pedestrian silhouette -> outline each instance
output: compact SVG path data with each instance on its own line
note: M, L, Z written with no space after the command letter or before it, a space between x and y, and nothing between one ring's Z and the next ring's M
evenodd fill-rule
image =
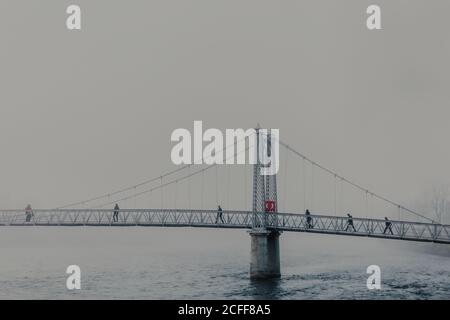
M32 217L34 216L34 214L30 204L28 204L25 209L26 222L30 222Z
M389 230L392 235L393 235L392 226L392 222L390 221L389 220L386 216L385 219L385 228L383 232L383 234L387 233L385 232Z
M312 218L309 210L307 208L305 212L305 213L307 225L308 230L309 228L313 228Z
M113 220L113 222L118 222L118 217L120 208L119 207L117 203L116 203L114 207Z
M353 231L356 232L356 230L353 223L353 219L352 215L348 214L346 215L348 216L347 223L345 231L348 231L349 227L352 227Z
M219 205L217 210L216 223L217 224L220 218L220 220L223 224L224 223L223 216L223 211L220 205Z

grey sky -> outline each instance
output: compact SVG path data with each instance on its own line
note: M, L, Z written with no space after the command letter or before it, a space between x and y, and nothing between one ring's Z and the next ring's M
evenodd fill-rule
M206 127L229 128L250 128L259 122L265 127L279 128L282 139L315 160L377 192L404 203L412 202L425 188L438 181L450 182L449 118L450 46L448 15L450 4L447 0L341 1L264 1L258 0L232 1L109 1L6 0L0 2L0 164L0 208L23 207L29 202L35 207L51 207L101 194L135 183L173 168L170 159L170 133L178 127L192 128L192 120L203 120ZM74 2L82 7L82 30L78 32L67 31L65 8ZM365 26L367 6L375 3L381 5L383 31L368 31Z

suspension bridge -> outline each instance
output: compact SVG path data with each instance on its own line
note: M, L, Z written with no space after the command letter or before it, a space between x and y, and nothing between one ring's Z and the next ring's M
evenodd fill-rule
M255 278L280 276L279 236L283 232L300 232L426 242L450 244L450 226L442 223L369 190L308 158L282 141L278 141L279 146L286 152L284 164L280 168L285 172L264 176L259 173L265 161L258 161L252 167L252 182L250 187L248 180L247 166L234 166L242 169L234 175L243 180L232 184L230 166L211 165L203 166L186 165L135 185L53 209L36 209L30 213L23 210L0 210L0 226L93 226L116 227L138 226L145 227L191 227L248 229L251 237L251 254L250 275ZM260 145L271 144L270 136L266 136L255 129L256 155L260 154ZM140 209L144 201L148 201L146 208L154 207L155 198L159 198L159 209ZM293 170L295 174L288 170L289 155L294 159L293 164L299 168ZM280 202L277 180L280 176L283 196ZM197 189L201 194L196 197L197 209L193 201L193 194ZM226 210L211 209L222 203L226 204ZM229 209L238 202L241 206L240 210ZM287 201L285 194L293 194L293 201ZM171 195L173 203L171 207L166 205ZM120 204L120 209L110 209L116 203ZM219 167L225 167L225 173L219 174ZM346 189L349 194L346 202L343 194ZM330 214L322 214L318 211L327 210ZM351 211L355 217L343 214ZM315 193L321 196L315 202ZM237 195L241 200L231 199ZM240 151L246 153L247 148Z

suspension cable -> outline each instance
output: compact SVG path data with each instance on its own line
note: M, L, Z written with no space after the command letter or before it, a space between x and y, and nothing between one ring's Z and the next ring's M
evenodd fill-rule
M201 174L201 209L204 209L204 171L202 171Z
M415 211L395 202L383 196L376 193L370 191L366 188L364 188L360 185L352 181L321 165L307 157L280 140L279 143L288 150L293 153L305 160L309 162L313 165L332 175L334 175L339 178L343 181L352 186L364 192L368 192L374 197L378 199L388 203L396 207L400 207L404 211L410 214L412 214L432 222L432 223L439 224L441 223L435 221L435 220L428 217Z
M226 165L227 183L227 198L226 202L227 208L230 208L230 190L231 184L230 179L231 181L230 172L230 166L228 165Z
M178 204L177 200L178 190L178 180L176 180L175 183L175 187L174 202L174 208L177 209L178 209L177 202Z
M311 210L314 210L314 162L311 162Z
M176 182L182 181L198 174L206 171L212 168L217 168L219 164L215 163L213 164L208 166L208 167L201 169L198 170L176 179L168 181L169 182L163 183L161 176L161 183L160 185L140 192L135 195L129 196L124 197L118 200L115 201L117 202L124 201L134 197L138 197L144 194L146 194L155 190L161 189L161 190L165 187L171 185ZM114 201L112 202L105 203L103 204L98 206L92 207L92 209L96 209L104 207L108 205L110 205L115 202ZM240 154L247 151L249 148L249 146L245 146L247 147L242 150L236 153ZM229 157L225 160L227 160L233 157L234 155Z
M302 162L303 180L303 193L304 211L302 212L305 212L307 207L306 201L307 195L307 190L306 169L306 162L304 158L303 158Z
M288 160L289 154L287 154L285 160L285 167L284 171L285 175L284 184L283 201L283 208L284 212L287 212L286 203L287 191L289 190L287 189L288 183Z
M334 184L334 214L336 217L337 213L337 178L335 174L334 176L334 180L333 178Z
M216 205L220 204L219 203L218 196L218 168L219 167L215 166L215 189Z
M160 182L161 190L160 188L161 194L161 208L164 208L164 202L163 187L163 177L160 178Z
M188 188L188 208L191 209L191 181L189 178L187 186ZM190 175L191 171L191 167L189 167L188 172Z
M94 197L80 201L60 206L54 209L63 209L81 205L100 200L109 197L124 193L138 187L144 186L175 174L193 166L193 164L187 164L173 170L167 172L159 176L151 178L134 185L127 187L122 188L114 191ZM255 134L255 132L249 135L238 141L234 141L233 138L233 143L225 146L217 152L223 153L229 147L234 146L239 142L245 141L248 137L249 138ZM197 163L195 159L193 163Z
M144 181L138 184L128 187L117 190L109 193L94 197L81 201L76 202L55 208L58 209L63 209L76 206L103 199L104 198L109 197L132 190L135 188L140 187L159 180L166 177L170 176L187 168L191 166L191 164L190 164L178 168L174 170L167 172L162 175Z

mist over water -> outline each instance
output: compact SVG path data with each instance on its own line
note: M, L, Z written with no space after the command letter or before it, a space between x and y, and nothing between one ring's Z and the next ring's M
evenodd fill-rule
M107 227L6 227L0 229L0 299L27 299L295 299L450 299L450 254L446 246L406 242L361 238L294 233L283 233L280 239L282 272L282 279L267 281L251 281L248 276L250 253L250 236L243 230L203 229L199 228ZM71 291L66 289L66 267L72 264L81 266L81 290ZM380 265L382 285L381 290L368 290L366 286L366 267L372 264Z
M225 209L252 210L252 168L245 166L221 166L184 180L185 170L174 176L176 183L163 187L169 179L155 181L113 196L115 192L173 170L171 134L178 128L193 130L194 121L202 121L205 128L229 129L262 127L280 129L280 139L296 150L363 187L362 191L290 153L280 153L277 211L345 216L349 212L356 217L416 221L419 217L372 195L368 190L435 218L424 193L438 183L449 184L450 89L450 39L448 35L449 0L376 1L382 8L382 30L370 31L366 28L367 8L373 0L233 1L139 1L77 0L82 10L82 31L68 31L65 24L67 1L14 1L0 1L1 74L0 117L0 208L54 208L81 200L80 208L104 207L112 210L116 200L121 208L194 208L215 210L219 204ZM256 282L249 279L250 236L243 230L131 227L0 227L0 299L257 299L450 299L450 246L365 238L287 232L280 236L282 279ZM81 266L81 291L66 290L66 268L73 264ZM381 266L382 290L367 290L368 265ZM97 203L82 201L108 194ZM140 194L161 184L161 189Z

